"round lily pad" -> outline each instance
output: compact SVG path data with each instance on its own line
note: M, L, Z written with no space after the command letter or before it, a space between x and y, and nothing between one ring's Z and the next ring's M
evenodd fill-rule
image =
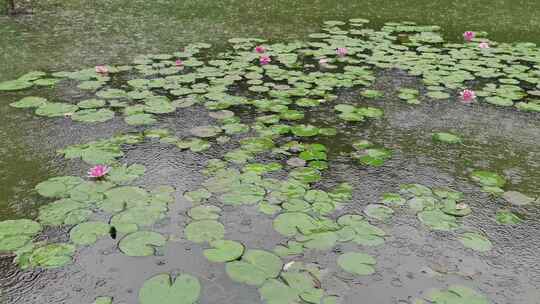
M0 82L0 91L14 91L21 90L29 88L33 86L33 83L23 80L12 80L10 81Z
M220 223L214 220L203 220L199 221L194 221L186 226L184 232L188 240L197 243L209 242L211 241L222 240L224 236L225 230L224 226Z
M387 220L391 218L394 212L392 209L386 206L378 204L370 204L365 207L364 212L367 216L383 221Z
M374 273L375 271L374 265L376 264L376 260L370 255L364 253L354 252L348 252L339 256L337 262L340 267L347 272L357 275L369 275Z
M461 226L457 222L455 217L447 214L439 210L434 210L430 211L423 211L418 213L418 217L423 224L434 230L438 230L449 231L459 228Z
M473 250L483 252L491 250L492 246L492 244L489 239L488 239L484 236L481 234L474 232L466 232L461 235L458 239L465 247L473 249Z
M76 105L65 103L56 102L54 103L50 102L42 105L38 107L35 111L36 115L50 117L62 117L66 115L70 115L74 113L74 112L78 110L78 106Z
M95 243L98 238L108 235L110 228L108 224L101 222L87 222L76 225L70 232L70 238L73 243L79 245L90 245Z
M198 279L188 274L181 274L173 280L169 274L159 274L145 281L142 287L139 291L139 300L140 304L194 304L199 299L201 291L201 286Z
M267 279L276 278L279 274L283 266L281 259L277 256L269 252L261 250L250 249L245 252L240 261L234 261L226 264L226 272L232 280L250 285L262 285Z
M156 247L160 247L164 246L166 242L166 238L160 234L156 232L148 231L138 231L127 235L120 241L119 246L120 250L125 254L129 256L149 256L154 255Z
M192 128L190 132L194 135L198 137L205 138L213 137L217 135L222 132L222 129L218 127L212 126L202 126L198 127Z
M244 246L240 243L235 241L227 240L219 240L210 242L210 246L214 248L204 250L203 253L206 258L212 262L221 263L233 261L239 258L243 254L244 250Z
M460 137L456 135L450 133L444 132L440 132L438 133L434 133L432 137L434 141L446 143L450 144L454 144L461 143L462 141Z
M114 112L110 110L106 109L87 109L85 110L80 110L74 113L71 117L72 120L80 122L93 123L100 122L104 122L114 118Z
M10 103L10 106L17 108L35 108L39 107L43 105L47 102L46 98L30 96L31 97L26 97L16 102Z

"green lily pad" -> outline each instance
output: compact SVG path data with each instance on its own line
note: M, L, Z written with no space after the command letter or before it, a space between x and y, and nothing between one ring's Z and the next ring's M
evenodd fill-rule
M462 140L459 136L449 133L444 132L440 132L438 133L434 133L432 137L434 141L446 143L451 144L455 144L460 143L463 141Z
M220 196L220 201L228 205L254 204L262 201L266 192L262 187L256 185L250 184L240 184L232 189L232 191L226 193Z
M51 178L46 181L39 183L35 188L40 195L45 197L54 198L58 198L67 197L72 189L83 182L85 181L79 177L69 176L64 176L58 177Z
M107 175L107 180L119 185L123 185L128 184L132 182L136 179L140 177L145 174L146 168L142 165L138 164L134 164L130 166L125 165L112 168Z
M300 291L296 289L292 288L284 283L275 279L267 280L259 290L262 299L268 304L296 303L299 303L300 300L299 295Z
M32 97L26 97L16 102L10 103L10 106L17 108L36 108L41 106L47 103L47 98L37 97L30 96Z
M192 304L196 303L200 296L201 290L201 286L198 279L188 274L181 274L173 280L169 274L159 274L145 281L142 287L139 291L139 300L140 304Z
M423 224L434 230L450 231L458 228L461 226L457 222L455 217L447 214L439 210L435 210L429 211L423 211L418 213L418 217Z
M219 218L220 216L221 208L211 205L202 205L204 206L199 206L191 208L188 212L188 214L192 219L197 220L215 220Z
M92 109L97 108L104 107L106 103L104 100L96 99L87 99L89 100L84 100L78 103L77 106L82 109Z
M478 251L483 252L488 251L492 249L492 245L491 241L481 234L474 232L466 232L461 235L458 239L465 247Z
M97 297L94 301L93 304L113 304L113 299L112 297L100 296L101 297Z
M18 220L8 220L0 222L0 252L7 252L16 250L24 246L37 234L41 232L42 228L40 224L34 221L26 219L20 219Z
M66 115L70 115L74 113L74 112L78 110L78 106L73 104L63 103L58 102L54 103L49 102L42 105L37 108L35 112L36 115L50 117L63 117Z
M498 211L496 215L496 219L499 224L507 225L511 225L520 224L523 220L517 215L507 210L500 210L502 211Z
M113 298L111 297L97 297L92 304L113 304L112 302Z
M287 212L281 214L273 220L273 225L274 229L281 234L289 237L297 235L300 232L305 234L309 234L317 228L316 220L307 214L299 212Z
M212 195L209 191L203 188L200 189L192 191L188 191L184 193L184 197L189 201L195 203L200 203L211 197Z
M159 233L150 231L138 231L127 235L120 241L119 246L120 250L125 254L129 256L150 256L154 255L157 247L161 247L165 245L166 241L165 237Z
M480 170L476 170L471 173L471 178L475 181L479 183L483 186L492 187L502 187L505 185L506 181L503 177L496 173L487 171Z
M358 155L358 159L361 164L378 167L383 165L385 161L391 158L393 154L391 150L383 148L370 148L363 151Z
M240 243L235 241L227 240L219 240L210 242L210 246L214 247L211 249L207 249L203 251L204 256L211 262L221 263L233 261L241 257L244 252L244 246Z
M195 136L203 138L207 138L214 137L222 132L222 129L218 127L212 126L202 126L198 127L192 128L190 132Z
M296 125L291 128L292 133L297 136L304 137L310 137L319 134L319 128L316 127L312 125Z
M57 243L47 244L36 247L30 247L23 252L19 252L16 261L22 269L35 268L56 268L64 266L72 262L72 257L75 252L75 246L71 244Z
M201 243L222 240L224 236L225 230L224 226L220 223L214 220L203 220L199 221L194 221L186 226L184 232L187 239L191 241L197 243Z
M384 193L382 199L381 203L388 206L401 206L405 204L407 202L406 201L402 196L397 193Z
M387 220L391 218L394 212L392 209L383 205L377 204L370 204L365 207L364 212L367 216L383 221Z
M12 80L10 81L0 82L0 91L12 91L23 90L29 88L33 86L33 83L30 82L25 80Z
M276 278L281 271L283 264L279 257L269 252L261 250L250 249L245 252L240 261L234 261L226 264L226 272L232 280L250 285L262 285L267 279Z
M375 271L374 265L376 264L376 260L370 255L364 253L354 252L348 252L339 256L337 262L340 267L347 272L357 275L369 275L374 273Z
M80 122L92 123L99 122L104 122L114 118L114 112L110 110L106 109L87 109L85 110L80 110L74 113L71 117L72 120Z
M141 113L139 114L135 114L127 116L124 119L127 124L132 125L138 126L141 125L148 125L153 124L157 121L154 116L155 115L145 113Z
M456 285L450 285L447 290L434 290L428 293L424 298L434 304L489 304L490 302L486 297L467 287Z
M70 232L70 238L73 243L79 245L90 245L95 243L99 238L109 234L110 226L102 222L87 222L76 225Z

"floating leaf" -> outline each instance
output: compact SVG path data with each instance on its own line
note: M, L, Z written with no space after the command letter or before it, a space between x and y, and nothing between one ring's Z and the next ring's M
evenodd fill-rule
M79 245L89 245L94 244L97 240L99 238L109 234L110 226L102 222L87 222L76 225L70 232L70 238L73 243Z
M275 279L271 279L266 281L262 287L259 290L261 297L265 302L269 304L292 303L298 303L299 299L299 291L292 288L288 286L282 282Z
M317 228L316 221L312 217L307 214L299 212L286 212L288 213L283 213L274 219L273 224L274 229L281 234L288 237L295 236L299 232L303 233L308 234L312 231Z
M463 234L457 239L466 247L478 251L483 252L491 250L492 246L492 245L489 239L488 239L484 236L478 233L472 232L467 232Z
M199 298L201 291L201 286L198 279L188 274L181 274L174 279L174 282L169 274L159 274L145 281L142 287L139 291L139 300L140 304L194 304Z
M92 123L97 122L104 122L114 118L114 112L110 110L106 109L87 109L85 110L80 110L74 113L71 117L72 120L80 122Z
M244 246L240 243L235 241L225 240L210 241L210 246L214 247L211 249L207 249L203 251L204 256L211 262L221 263L233 261L241 257L244 251Z
M232 280L250 285L262 285L267 279L276 278L279 274L283 266L281 259L275 255L269 252L261 250L250 249L245 252L240 261L234 261L226 264L226 272Z
M144 166L139 164L134 164L130 166L125 165L112 168L107 175L107 180L120 185L124 184L128 184L132 182L136 179L140 177L144 174L146 170Z
M432 137L434 141L436 141L450 144L454 144L461 143L462 141L460 137L456 135L449 133L444 132L440 132L438 133L434 133Z
M508 225L517 224L521 223L523 221L519 216L515 214L510 211L504 210L502 210L497 212L496 217L497 222L500 224Z
M129 256L150 256L155 254L156 247L160 247L164 246L166 242L166 238L160 234L156 232L148 231L139 231L127 235L120 241L119 246L120 250L125 254Z
M39 194L45 197L54 198L58 198L67 197L72 189L83 182L84 180L78 177L70 176L64 176L58 177L51 178L46 181L39 183L35 188Z
M60 102L52 103L48 102L38 107L35 111L36 115L50 117L63 117L66 115L70 115L78 110L78 106L66 103L58 103Z
M364 212L366 215L380 220L383 221L387 220L391 218L394 212L392 209L383 205L377 204L368 204L364 210Z
M29 88L33 86L33 83L23 80L12 80L10 81L0 82L0 91L14 91L21 90Z
M423 211L418 213L418 217L423 224L434 230L450 231L458 228L461 226L457 222L455 217L444 213L438 210L433 210L431 211Z
M202 220L200 221L194 221L186 226L184 232L188 240L197 243L209 242L218 240L222 240L224 236L225 230L224 226L220 223L216 221L212 220Z
M471 178L475 181L479 183L483 186L492 187L500 187L504 186L506 182L504 178L498 174L493 172L486 171L480 170L476 170L471 173Z
M26 97L16 102L10 103L10 106L17 108L36 108L46 104L47 100L48 99L40 97L36 97L30 96L32 97Z
M369 275L374 273L375 271L374 265L376 264L376 260L371 256L367 254L363 253L353 252L348 252L339 256L337 262L340 267L347 272L358 275Z
M13 251L18 249L26 245L32 238L34 236L40 232L42 228L40 224L34 221L26 219L20 219L18 220L8 220L0 222L0 253L3 252Z
M28 250L18 254L16 261L22 269L35 268L39 267L42 268L54 268L61 267L72 262L72 257L75 251L75 246L71 244L55 243L57 244L48 244L41 246L28 248Z
M486 297L467 287L456 285L450 285L447 290L434 290L428 293L424 298L434 304L459 304L463 303L472 304L489 304L490 302Z
M215 220L219 218L220 216L221 208L211 205L205 205L203 206L199 206L191 208L188 212L188 214L192 219L197 220Z

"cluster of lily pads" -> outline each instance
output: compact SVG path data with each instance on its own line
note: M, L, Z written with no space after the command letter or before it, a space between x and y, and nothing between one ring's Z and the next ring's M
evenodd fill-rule
M321 33L310 34L311 42L264 44L265 40L249 38L231 38L232 49L209 57L210 45L203 43L192 44L173 54L154 54L138 56L131 65L98 67L71 72L31 72L15 80L0 83L0 91L17 91L40 87L76 86L84 97L77 101L55 101L42 97L28 96L10 104L14 107L32 109L38 116L59 117L85 123L102 123L121 115L128 125L139 126L137 131L64 148L58 152L67 159L80 159L88 165L108 165L112 168L97 179L85 179L75 176L54 177L37 185L35 190L51 203L41 206L36 220L24 219L0 222L0 252L11 252L22 269L60 267L70 263L78 247L94 245L101 237L118 237L118 248L124 255L140 257L158 254L170 239L151 228L167 217L168 205L174 203L172 186L162 186L149 190L131 184L145 173L145 167L139 164L126 165L119 162L125 146L151 141L198 154L225 144L235 146L217 158L209 160L204 171L205 180L199 187L183 194L194 206L186 212L191 221L184 228L185 238L204 247L203 255L212 263L223 263L227 274L234 281L258 287L262 299L269 304L294 303L332 304L341 301L339 296L330 294L323 288L320 266L299 261L305 250L330 250L340 243L352 243L358 246L378 246L384 244L388 234L370 222L389 222L399 208L408 206L424 226L433 230L453 231L461 228L461 218L473 212L461 193L450 189L432 189L418 184L402 185L399 193L385 193L380 203L367 205L361 214L341 212L352 197L352 187L345 182L326 189L319 184L329 166L329 147L320 143L322 138L339 135L339 130L322 124L311 116L316 108L333 108L337 117L349 124L369 123L385 114L380 108L364 104L366 99L375 101L384 97L383 93L371 87L377 70L398 68L422 79L428 99L445 100L454 98L458 89L474 88L481 102L501 106L514 106L521 111L540 111L540 49L531 44L509 44L490 42L491 48L479 48L475 43L486 39L482 32L465 43L445 43L437 27L403 23L388 23L379 31L364 28L367 19L352 19L348 22L326 21ZM274 230L286 239L272 249L247 248L239 241L225 239L225 227L219 220L224 206L255 207L263 214L271 218ZM162 303L197 303L202 288L198 279L186 273L176 277L164 272L148 279L138 293L141 304ZM193 127L187 136L179 136L169 129L145 128L189 106L207 111L214 124ZM486 192L502 196L514 205L529 204L533 200L512 191L504 191L505 179L495 173L477 169L470 176ZM349 156L362 166L382 166L393 154L391 150L363 139L351 139L353 151ZM363 252L351 251L340 254L335 263L350 275L369 275L376 272L376 258ZM433 291L424 298L431 303L488 303L487 299L470 289L460 286L451 286L446 290ZM478 251L489 251L493 245L481 232L465 231L457 239L466 247ZM63 243L40 241L39 236L44 230L62 226L69 227L70 241ZM420 89L399 88L398 98L411 105L420 104ZM356 102L336 103L338 89L362 89ZM496 218L501 224L518 224L522 219L507 209L498 211ZM433 134L433 141L459 145L460 136L441 131ZM112 303L112 297L99 297L94 303ZM243 115L247 110L256 115Z

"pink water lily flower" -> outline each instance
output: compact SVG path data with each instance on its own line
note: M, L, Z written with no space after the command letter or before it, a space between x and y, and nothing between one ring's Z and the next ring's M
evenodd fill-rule
M184 62L181 60L179 59L175 61L175 65L178 67L180 67L184 65Z
M96 73L103 74L107 74L109 71L107 67L103 65L99 65L95 67L95 69Z
M97 165L93 167L88 171L88 176L92 178L101 178L104 176L110 171L110 167L106 165Z
M264 46L260 45L255 47L255 52L261 54L262 54L266 52L266 48Z
M340 47L336 49L336 54L341 57L343 57L347 55L348 53L348 49L344 47Z
M262 65L266 65L270 63L271 61L271 60L270 56L266 55L261 55L259 59L259 63Z
M475 100L476 96L475 92L471 90L467 89L465 90L463 90L460 94L462 102L467 104L471 103Z
M463 33L463 35L464 39L468 42L472 41L475 37L476 36L475 32L471 31L467 31Z
M489 49L490 47L489 43L487 42L483 42L479 43L478 47L481 49Z

